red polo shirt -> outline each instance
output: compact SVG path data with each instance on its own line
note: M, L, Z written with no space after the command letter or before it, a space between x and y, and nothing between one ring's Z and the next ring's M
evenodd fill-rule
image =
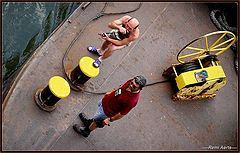
M107 94L103 97L102 104L104 112L106 115L106 116L110 117L114 116L120 112L122 115L126 115L133 107L135 107L139 99L140 93L133 93L129 91L126 91L126 89L129 85L130 81L129 79L121 88L121 94L117 96L115 96L116 89L109 94Z

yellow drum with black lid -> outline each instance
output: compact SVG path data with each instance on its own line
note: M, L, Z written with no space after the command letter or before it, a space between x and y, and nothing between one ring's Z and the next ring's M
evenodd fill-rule
M75 86L79 86L84 84L86 82L91 78L98 76L100 69L93 66L94 59L90 58L92 57L84 56L86 57L82 57L79 61L79 63L71 73L70 76L71 83L75 85Z
M68 97L70 93L70 87L67 81L63 78L59 76L55 76L51 78L50 79L47 86L42 90L39 89L35 95L35 100L38 106L42 109L49 112L54 110L56 108L56 104L60 99Z

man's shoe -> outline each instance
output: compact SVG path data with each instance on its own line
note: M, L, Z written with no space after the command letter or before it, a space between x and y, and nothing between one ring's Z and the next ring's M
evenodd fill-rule
M95 68L99 68L101 64L101 61L98 59L97 59L93 62L93 65Z
M90 133L90 130L89 129L85 127L81 127L79 124L75 124L74 126L73 124L73 129L78 133L85 137L88 137Z
M93 119L88 119L86 115L84 113L80 113L79 116L85 127L89 127L93 121Z
M98 50L97 48L93 46L89 46L88 48L87 46L87 50L91 53L96 55L100 57L102 55L98 52L99 48Z

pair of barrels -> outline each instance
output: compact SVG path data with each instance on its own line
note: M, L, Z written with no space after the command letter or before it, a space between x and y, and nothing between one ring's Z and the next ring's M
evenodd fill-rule
M70 93L70 87L75 90L79 89L79 86L82 85L90 79L95 77L99 74L100 70L99 68L95 68L93 65L94 59L86 56L79 60L79 64L70 72L68 77L68 81L67 81L63 78L59 76L55 76L51 77L46 87L42 89L38 89L36 93L35 94L35 101L39 108L45 111L50 112L56 109L57 103L60 99L68 97Z

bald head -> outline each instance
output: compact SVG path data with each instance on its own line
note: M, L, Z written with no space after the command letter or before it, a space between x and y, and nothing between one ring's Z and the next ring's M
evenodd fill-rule
M135 18L130 18L128 21L129 25L134 29L136 29L139 25L139 21Z

